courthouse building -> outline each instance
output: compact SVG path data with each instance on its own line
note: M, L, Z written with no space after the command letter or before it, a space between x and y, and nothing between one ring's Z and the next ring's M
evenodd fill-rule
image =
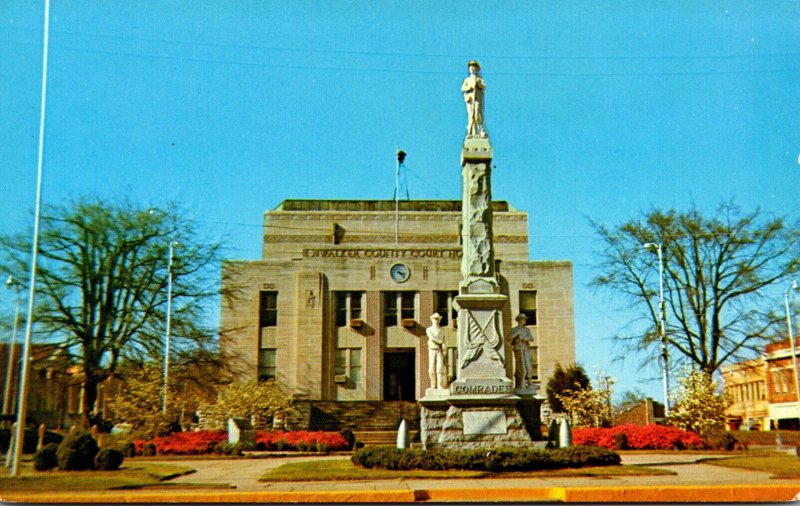
M312 401L412 401L421 399L430 385L425 330L434 311L442 315L450 380L455 379L457 359L457 310L452 306L461 280L461 200L401 200L396 214L395 201L287 200L264 215L262 260L227 262L223 266L223 297L221 321L226 349L242 358L244 379L278 379L297 396ZM540 396L557 363L575 363L572 263L565 261L529 261L528 214L500 200L493 204L493 228L497 278L508 302L503 310L503 328L507 337L514 325L514 316L521 312L528 316L527 323L534 336L533 361ZM506 345L507 374L512 379L514 363L511 347Z

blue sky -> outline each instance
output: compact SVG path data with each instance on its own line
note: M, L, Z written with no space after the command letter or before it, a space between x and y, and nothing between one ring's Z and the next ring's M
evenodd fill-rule
M588 288L600 246L588 219L613 225L653 206L712 210L724 200L798 219L800 131L800 1L603 2L475 2L467 1L409 2L52 1L43 196L47 204L86 194L110 198L125 196L148 206L175 199L193 213L209 237L226 236L231 258L258 259L262 213L287 198L390 199L394 193L394 148L407 150L408 187L412 199L460 199L460 147L465 131L465 113L459 87L469 59L479 59L487 85L485 120L494 148L493 196L529 212L531 259L574 261L577 356L591 374L598 367L618 379L618 391L638 387L658 399L661 395L657 371L637 368L635 358L611 364L615 351L609 340L632 316L617 300ZM8 0L0 3L0 166L0 234L21 230L32 223L39 119L43 2Z

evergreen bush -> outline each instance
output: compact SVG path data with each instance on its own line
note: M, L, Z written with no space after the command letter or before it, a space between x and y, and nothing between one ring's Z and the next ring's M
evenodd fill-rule
M106 448L99 450L95 458L94 465L95 469L102 471L110 471L119 469L124 459L124 454L118 450L110 448Z
M355 434L351 429L347 428L340 431L340 435L344 438L347 443L346 450L353 450L356 440Z
M58 445L54 443L49 443L35 453L33 457L34 469L37 471L45 471L50 470L58 466L58 462L57 455Z
M380 468L392 470L443 470L448 469L479 470L495 472L520 471L574 467L617 465L621 462L619 454L605 448L576 446L568 448L549 450L529 448L501 448L493 450L444 450L400 449L385 447L370 447L357 450L351 459L356 465L367 468Z
M94 460L99 450L97 442L92 435L88 433L77 432L66 436L59 446L57 452L57 460L59 469L66 471L75 470L83 470L92 469L94 465Z
M624 432L619 432L614 435L614 450L624 450L628 449L629 444L628 437Z

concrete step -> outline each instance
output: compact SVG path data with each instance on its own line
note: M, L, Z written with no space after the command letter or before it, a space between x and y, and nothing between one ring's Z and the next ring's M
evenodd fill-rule
M311 430L340 430L346 428L356 431L396 431L402 418L406 419L410 429L417 429L419 425L419 409L414 402L392 401L352 401L348 402L316 401L311 404Z
M360 441L365 447L380 446L389 446L393 447L396 446L397 435L397 431L359 431L355 433L357 441Z

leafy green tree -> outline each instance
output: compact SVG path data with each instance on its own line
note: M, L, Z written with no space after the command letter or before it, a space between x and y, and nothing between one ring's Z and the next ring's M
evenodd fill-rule
M559 396L563 396L568 391L577 391L591 388L591 382L585 371L580 365L572 364L565 368L558 362L551 378L546 385L547 399L551 409L555 413L561 413L565 412L565 408Z
M168 433L179 425L184 428L192 421L200 404L209 402L215 398L217 388L230 381L231 377L223 366L221 369L216 360L207 362L195 356L190 360L184 359L170 366L167 409L163 412L163 363L124 364L115 374L106 402L107 417L114 423L131 423L135 435L148 439Z
M720 389L711 375L703 371L692 371L679 378L680 386L675 396L675 405L671 412L667 422L680 428L693 431L702 436L707 436L725 430L725 411L730 404L730 400L720 393Z
M179 417L178 403L173 402L168 404L167 414L162 412L163 379L163 369L152 363L141 368L133 368L125 372L119 379L118 387L106 402L106 406L111 415L111 419L117 423L130 423L133 427L133 435L147 439L168 433L171 423ZM175 381L170 381L169 395L171 399L175 399Z
M651 359L660 358L662 337L659 331L659 262L654 250L644 250L643 245L649 243L661 244L663 257L666 325L665 339L672 364L687 362L710 374L728 361L747 357L763 349L763 345L781 331L781 318L767 292L770 287L783 284L800 268L799 227L787 225L782 218L766 216L758 210L747 213L732 203L721 206L713 216L705 216L694 206L686 211L652 209L644 215L612 228L594 223L595 228L605 245L600 266L603 273L593 280L594 285L625 297L627 302L640 311L649 328L642 334L638 325L628 325L634 332L616 337L630 349L642 352Z
M598 372L597 379L598 388L594 389L589 385L572 389L566 389L561 393L555 393L556 397L560 402L573 427L593 427L608 426L612 424L613 417L611 401L612 389L615 380L609 376Z
M199 239L192 224L173 205L164 210L143 209L126 202L116 203L97 200L82 199L68 205L45 207L41 217L34 321L38 340L57 344L81 369L84 377L82 403L82 424L88 427L90 415L94 413L99 384L112 375L123 361L138 363L163 359L167 299L168 255L170 244L175 244L172 268L172 359L197 355L215 355L216 334L203 324L203 315L212 299L218 295L218 267L219 245ZM26 280L29 262L31 233L0 237L3 250L2 268L21 280Z
M621 397L617 407L623 409L626 407L635 405L640 403L646 400L647 396L640 388L635 388L631 390L627 390L621 394Z
M216 398L212 401L201 404L198 411L201 416L206 418L212 426L222 426L228 418L252 418L255 428L271 428L273 419L286 420L293 412L291 395L275 380L271 379L266 381L235 382L218 388Z

